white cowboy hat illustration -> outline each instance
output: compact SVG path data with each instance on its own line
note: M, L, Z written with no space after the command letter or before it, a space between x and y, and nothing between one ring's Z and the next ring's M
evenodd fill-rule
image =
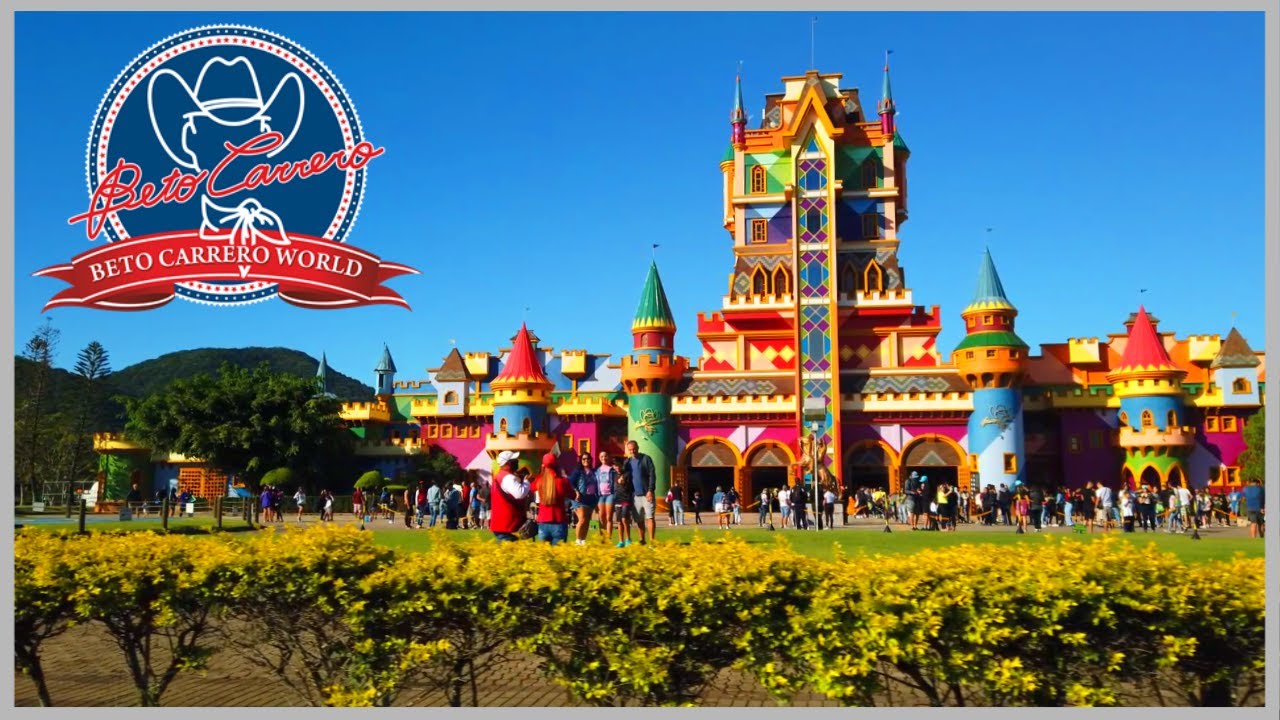
M296 134L301 124L305 99L301 77L292 71L282 78L268 99L264 102L253 65L243 55L230 60L219 56L211 59L203 66L193 88L176 72L168 68L157 71L148 83L148 107L153 128L161 145L170 158L181 167L200 171L199 160L187 145L187 135L196 133L195 118L205 118L225 127L238 127L258 122L263 129L281 132L285 141L266 155L271 158L287 147Z

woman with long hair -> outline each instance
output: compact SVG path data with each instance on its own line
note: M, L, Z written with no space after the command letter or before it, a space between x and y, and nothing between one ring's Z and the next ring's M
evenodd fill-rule
M570 482L576 493L572 507L577 520L576 527L576 545L585 545L591 517L598 504L598 482L591 456L587 453L582 453L579 459L579 465L570 478Z
M556 456L552 453L548 453L543 457L541 470L532 488L537 492L537 515L536 520L538 524L537 541L547 540L553 546L567 539L567 518L565 501L577 495L568 480L556 469Z
M618 471L612 462L608 452L602 450L598 455L599 463L595 471L598 499L597 506L599 514L598 526L607 543L612 541L614 518L615 491L618 485Z

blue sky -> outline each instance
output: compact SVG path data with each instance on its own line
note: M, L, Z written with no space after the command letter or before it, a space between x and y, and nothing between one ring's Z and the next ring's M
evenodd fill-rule
M391 346L402 379L420 378L451 349L493 350L513 336L524 315L545 344L619 355L630 348L629 330L653 244L678 326L677 351L697 358L696 314L719 309L732 265L731 241L721 226L720 156L727 145L735 63L743 61L744 91L754 127L766 93L781 91L780 78L809 69L811 13L592 14L187 13L18 14L16 24L16 345L19 349L43 319L39 309L64 283L30 274L89 249L82 228L65 222L87 205L83 158L90 121L108 84L140 52L168 35L211 22L252 24L286 36L316 54L337 76L356 105L367 138L387 150L369 166L367 194L349 242L389 260L416 266L423 274L388 281L412 306L313 312L278 301L236 309L209 308L177 300L154 312L122 313L70 308L45 313L62 332L61 367L92 339L105 344L116 368L178 349L275 344L328 356L331 367L370 383L383 340ZM817 16L816 66L878 98L883 50L891 47L900 130L911 148L910 219L900 231L900 259L917 304L943 306L941 350L948 354L963 334L959 313L972 295L983 242L990 244L1006 290L1019 309L1018 332L1032 345L1117 332L1141 299L1176 334L1227 333L1233 318L1255 349L1263 348L1264 16L1256 13L822 13Z

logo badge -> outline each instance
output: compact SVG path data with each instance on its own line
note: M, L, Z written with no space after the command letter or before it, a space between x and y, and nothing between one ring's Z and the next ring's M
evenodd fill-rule
M113 83L93 119L86 166L89 198L87 209L69 218L68 223L83 226L88 241L106 241L63 264L34 273L71 283L44 307L73 306L115 310L146 310L167 304L175 297L211 305L240 305L278 298L300 307L330 309L379 304L409 306L399 294L381 284L390 278L419 271L405 265L386 262L347 243L366 189L368 166L386 150L365 139L353 104L331 71L302 47L272 32L244 26L217 26L194 29L166 39L137 57Z

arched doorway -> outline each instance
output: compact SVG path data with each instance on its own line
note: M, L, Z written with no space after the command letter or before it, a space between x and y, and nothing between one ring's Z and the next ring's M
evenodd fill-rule
M925 487L926 497L931 497L943 482L964 490L969 487L970 471L962 461L963 453L955 442L943 436L935 435L927 435L914 439L903 451L900 469L900 476L907 479L913 471L925 478Z
M790 469L795 461L790 449L777 443L769 442L759 444L747 452L747 481L743 490L743 507L754 507L762 490L766 488L777 490L789 484Z
M896 477L897 456L892 449L881 441L873 440L864 440L850 447L845 454L847 467L841 482L846 492L855 491L864 487L874 490L883 490L891 493L899 490L900 478Z
M692 442L686 447L679 465L685 472L686 496L691 510L695 491L700 493L700 504L703 511L711 510L713 496L717 487L724 491L735 485L738 469L741 465L741 459L736 448L720 438L703 438Z
M1168 484L1172 485L1176 484L1180 486L1185 486L1185 478L1180 467L1175 466L1169 470L1168 477Z
M1153 466L1149 465L1142 470L1139 483L1153 487L1158 489L1162 487L1161 476L1159 470Z

